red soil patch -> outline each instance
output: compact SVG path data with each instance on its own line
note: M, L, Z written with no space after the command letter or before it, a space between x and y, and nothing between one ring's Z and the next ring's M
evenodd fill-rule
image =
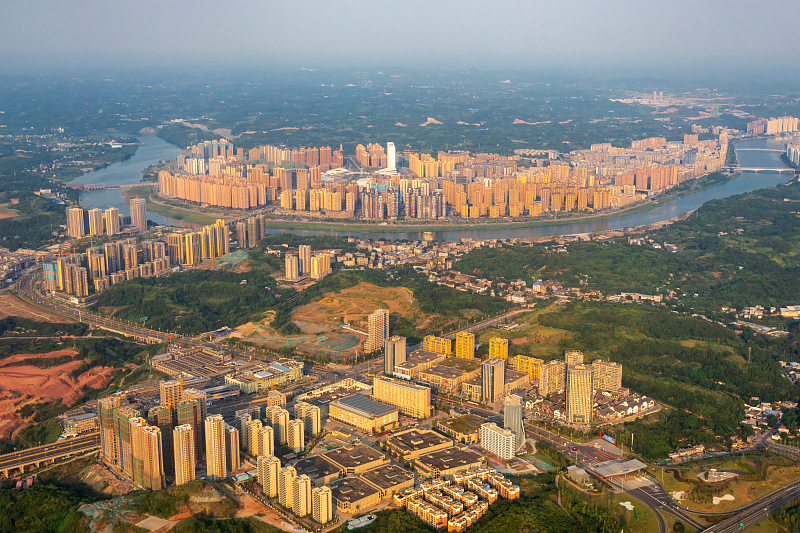
M82 360L74 360L62 365L44 369L33 366L8 366L9 363L29 359L43 359L67 355L73 356L78 354L72 350L59 350L45 354L19 354L3 359L0 369L0 436L8 438L23 425L23 421L18 414L22 406L29 403L49 402L60 398L65 405L72 406L82 395L81 389L85 386L89 388L103 388L111 381L114 368L104 367L93 367L74 380L69 374L81 365Z
M512 344L517 345L521 345L526 343L527 341L528 343L528 339L524 337L520 337L522 338L517 338L512 340Z
M9 293L0 294L0 318L4 318L8 316L16 316L33 320L46 322L59 323L72 322L72 320L39 308L26 303Z

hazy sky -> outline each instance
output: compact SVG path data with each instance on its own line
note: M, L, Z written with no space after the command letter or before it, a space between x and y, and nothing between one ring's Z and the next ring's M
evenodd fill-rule
M794 71L800 63L800 0L576 0L460 1L416 0L377 1L253 0L231 1L181 0L6 0L0 16L0 70L11 71L24 67L110 67L228 65L300 67L400 67L469 68L608 67L695 68L782 66Z

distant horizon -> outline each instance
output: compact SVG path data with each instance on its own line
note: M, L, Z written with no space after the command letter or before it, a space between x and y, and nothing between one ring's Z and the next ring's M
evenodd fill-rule
M679 74L772 73L798 79L797 74L788 74L800 60L800 37L794 21L800 20L800 1L773 0L757 3L741 0L696 2L680 0L662 4L624 0L618 2L566 0L554 4L514 0L491 6L476 0L429 2L409 0L401 4L356 0L345 5L312 0L265 2L242 0L224 5L206 0L176 0L166 3L150 0L129 4L84 0L79 3L65 3L54 0L31 0L7 5L0 23L0 71L6 75L92 69L115 71L157 68L327 69L421 69L503 71L574 70Z

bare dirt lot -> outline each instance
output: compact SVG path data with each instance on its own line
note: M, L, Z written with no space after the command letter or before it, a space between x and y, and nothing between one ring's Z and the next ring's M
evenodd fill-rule
M338 325L344 322L355 323L363 323L368 315L377 309L383 308L389 310L392 315L406 316L412 311L413 303L413 293L407 288L386 288L367 283L360 283L355 286L336 293L328 293L321 300L300 307L292 314L293 320L314 323L330 325Z
M39 308L22 301L11 293L0 293L0 319L10 316L16 316L33 320L45 322L72 322L71 320L51 312Z
M49 402L59 398L67 406L73 405L82 395L81 389L85 386L92 388L103 388L111 381L113 368L97 367L91 369L74 379L69 374L81 365L81 360L75 360L49 368L40 368L31 365L21 366L9 366L13 363L27 359L42 359L78 355L74 350L59 350L43 354L19 354L3 359L0 368L0 435L9 435L20 428L23 422L18 413L22 406L29 403Z

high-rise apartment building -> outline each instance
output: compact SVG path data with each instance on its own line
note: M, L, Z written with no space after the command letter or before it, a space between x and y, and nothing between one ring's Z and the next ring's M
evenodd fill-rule
M320 432L322 426L321 421L321 412L319 407L306 402L297 402L295 405L296 418L304 423L304 434L313 438Z
M510 459L514 457L516 450L516 435L509 429L500 428L493 422L481 424L480 435L480 444L482 448L499 457L505 459Z
M429 388L416 385L402 380L379 376L374 379L373 386L373 396L376 400L392 405L397 406L402 414L420 419L427 418L431 415L431 392Z
M489 358L508 359L508 340L504 338L499 337L495 337L490 339L489 344Z
M246 421L247 433L247 450L250 455L256 457L260 455L259 433L262 428L262 420L255 418L257 419Z
M324 524L332 520L332 490L327 486L323 485L323 486L312 489L312 510L314 520L319 523Z
M283 445L287 443L287 430L290 418L288 411L279 406L271 406L266 409L265 414L265 419L268 420L274 431L274 438L276 445L278 444Z
M522 355L518 355L508 360L512 369L518 372L524 372L528 374L532 380L540 380L541 369L543 362L541 359Z
M287 446L292 449L293 453L300 453L305 449L304 440L304 428L305 426L303 420L290 420L287 426Z
M77 207L69 207L67 210L67 236L74 238L81 238L86 236L84 217L84 209Z
M173 406L182 399L182 394L183 390L181 381L177 380L171 380L169 381L163 381L159 383L160 401L160 406Z
M172 409L168 406L160 405L150 409L147 414L148 423L153 426L159 428L161 432L163 455L163 462L164 472L170 474L174 474L174 456Z
M119 214L117 209L112 207L113 208L106 209L103 214L104 224L104 231L106 235L115 235L120 233L120 223Z
M622 387L622 367L619 363L603 361L598 359L593 362L591 366L594 372L593 381L593 388L597 390L615 392Z
M88 211L89 223L89 236L100 236L104 234L103 211L99 209L95 208Z
M195 479L196 451L194 445L194 440L193 429L191 425L186 424L175 427L172 434L173 436L175 475L175 485L181 485L187 483Z
M515 446L515 451L519 449L525 441L526 437L523 422L523 400L520 396L512 394L506 397L504 401L504 428L512 431L516 435Z
M225 423L221 414L208 416L205 420L205 442L207 479L214 481L227 478L226 445Z
M136 197L131 199L130 198L131 221L132 226L143 232L147 230L147 216L145 207L146 205L146 199Z
M311 273L311 247L308 245L300 245L298 254L300 263L299 265L300 273L303 275L307 275Z
M241 469L240 440L240 434L238 429L228 424L225 424L225 440L226 460L227 468L231 472Z
M568 423L584 424L591 424L593 411L593 372L591 366L580 364L567 369L566 406L566 415Z
M385 309L378 309L368 316L368 337L365 344L365 351L368 353L376 351L384 347L386 339L389 337L389 311Z
M567 368L578 365L584 363L584 356L582 352L578 350L570 350L565 352L565 361Z
M439 337L432 335L428 335L423 338L422 347L423 349L431 352L444 354L449 356L452 352L452 343L450 339Z
M255 456L270 455L274 455L275 446L274 429L270 426L264 426L257 430L257 451L251 454Z
M393 142L388 142L386 152L387 160L387 164L386 171L396 171L396 151L395 146Z
M463 331L456 334L455 341L455 356L459 358L468 359L474 359L475 355L475 336L473 333L463 332Z
M294 478L293 485L292 510L295 515L302 517L312 513L312 507L311 480L308 475L303 474Z
M384 374L393 375L395 366L406 361L406 338L404 337L395 335L389 338L385 341L384 352Z
M257 458L257 468L258 482L265 496L273 498L279 495L279 472L281 468L281 464L279 459L273 456L262 455Z
M542 364L540 369L539 388L539 394L543 396L549 396L565 389L565 377L567 365L564 361L554 360L549 362Z
M278 475L278 499L281 506L288 509L293 509L293 498L294 480L297 476L297 472L295 468L291 467L284 467L279 470Z
M136 485L147 490L161 490L165 486L163 466L163 454L161 434L160 429L148 425L143 418L130 418L130 426L132 445L133 474L131 477Z
M503 396L505 387L505 359L497 358L493 359L488 359L481 364L482 386L482 399L487 402L492 403Z
M300 269L298 256L294 255L287 254L285 257L285 278L290 281L294 281L300 279Z

